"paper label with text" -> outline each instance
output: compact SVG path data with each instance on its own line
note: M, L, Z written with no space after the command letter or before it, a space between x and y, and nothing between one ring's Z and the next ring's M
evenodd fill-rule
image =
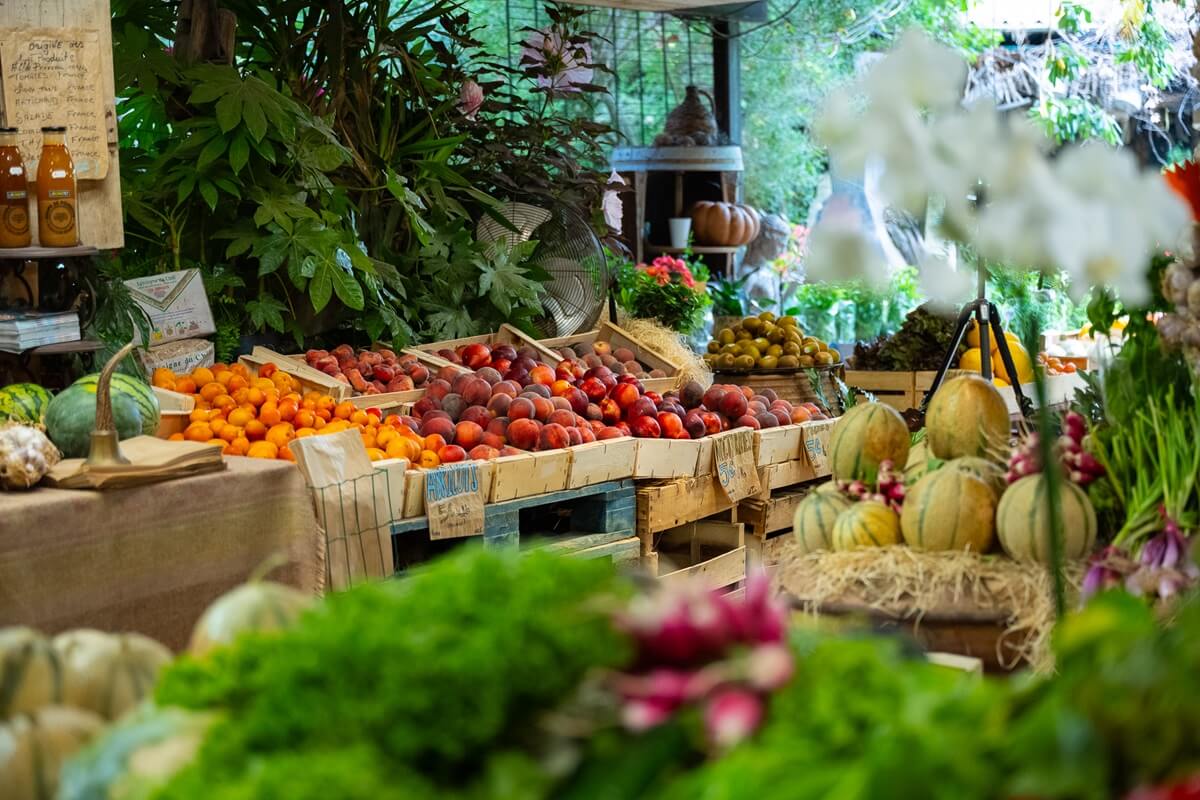
M714 467L718 480L729 499L734 502L756 494L761 490L756 464L753 433L749 428L733 430L713 436Z
M101 79L100 37L98 31L68 28L0 28L0 75L6 124L19 129L19 143L26 169L31 179L35 176L42 146L42 127L66 126L66 143L74 161L76 179L99 180L107 175L109 164L108 136L105 115L106 106Z
M472 463L449 464L425 473L426 510L431 539L459 538L482 535L484 531L484 499L481 489L478 465Z
M828 474L830 468L828 458L828 447L832 426L831 422L822 421L817 423L804 425L804 431L803 446L810 464L818 475Z

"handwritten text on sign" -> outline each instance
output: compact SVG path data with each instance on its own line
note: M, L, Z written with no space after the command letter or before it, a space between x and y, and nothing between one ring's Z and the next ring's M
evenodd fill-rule
M0 28L0 81L3 85L3 101L7 126L18 128L20 146L28 174L35 175L41 150L41 127L66 126L67 145L72 155L78 179L104 179L109 167L108 140L102 84L98 31L66 28Z
M747 428L729 431L713 437L714 459L715 470L721 486L731 501L735 502L758 493L761 489L755 460L753 432Z
M426 507L431 539L459 538L480 535L484 533L484 498L480 490L479 466L471 463L449 465L425 472Z
M803 444L810 464L813 468L816 475L820 476L829 474L828 447L832 425L832 422L821 421L803 426L804 430Z

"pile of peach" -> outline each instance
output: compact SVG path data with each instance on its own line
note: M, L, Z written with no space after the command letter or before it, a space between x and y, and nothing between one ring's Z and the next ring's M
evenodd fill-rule
M408 354L399 356L389 349L355 351L348 345L342 344L330 351L309 349L304 356L308 365L325 373L336 380L350 384L358 394L375 394L408 391L424 386L429 377L429 371L415 356Z

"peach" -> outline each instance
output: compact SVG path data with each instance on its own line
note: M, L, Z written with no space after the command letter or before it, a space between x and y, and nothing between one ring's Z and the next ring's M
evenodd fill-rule
M419 431L420 425L420 421L413 416L409 415L400 416L400 423L414 432Z
M496 394L491 397L488 402L486 408L497 417L506 416L508 415L513 398L507 394Z
M775 417L779 425L785 425L790 424L790 411L786 411L781 408L776 408L770 410L767 412Z
M459 420L463 412L469 405L462 395L452 393L447 395L442 401L442 410L446 411L454 421Z
M661 428L656 418L650 415L642 415L631 419L629 426L634 436L641 438L660 438L662 433Z
M768 387L762 390L762 394L767 397L768 401L772 403L779 399L777 394L775 390Z
M589 368L595 368L603 365L603 361L601 357L595 354L588 354L583 357L583 363Z
M625 417L631 421L636 418L642 416L646 416L655 417L658 412L656 405L647 397L642 396L630 408L626 410Z
M599 356L608 355L612 353L611 345L606 341L597 341L593 343L593 350L595 354Z
M618 385L612 388L609 393L609 398L615 401L615 402L622 412L632 407L634 403L640 399L640 394L634 385L627 383L618 383Z
M486 405L491 395L491 384L480 378L472 378L464 384L462 391L462 396L468 405L476 405L481 406Z
M603 414L599 405L595 403L589 403L584 412L585 418L589 420L600 420L603 418Z
M811 413L805 408L797 406L792 409L790 417L792 423L801 423L806 422L812 419Z
M533 383L525 385L523 394L535 395L549 399L552 395L549 386L543 384Z
M710 435L719 433L726 428L720 415L711 411L706 411L699 414L705 426L706 433Z
M636 360L636 354L630 349L626 347L620 347L613 350L612 354L614 358L621 362L628 362Z
M575 414L568 410L563 410L559 409L552 412L547 419L547 424L557 424L566 427L573 427L576 423Z
M511 422L510 418L505 416L498 416L490 421L486 427L486 431L502 437L507 437L507 430Z
M659 393L652 391L646 391L642 395L653 401L656 407L662 404L663 398Z
M502 380L501 372L493 366L489 366L478 369L475 375L480 379L486 381L491 387Z
M447 444L446 438L438 434L431 434L423 437L422 444L423 449L432 452L436 455L438 450Z
M595 435L598 441L620 438L627 436L628 434L616 427L607 426Z
M530 419L534 417L536 413L536 409L532 400L526 397L520 397L511 401L507 414L512 420L525 419Z
M467 458L467 452L461 447L455 444L442 446L437 452L440 462L444 464L465 461Z
M700 412L694 410L688 412L682 419L683 425L690 438L695 439L701 438L707 434L706 426L701 416Z
M589 398L582 390L573 387L566 393L565 397L568 401L572 410L579 414L583 414L587 409L590 403Z
M572 409L570 401L565 397L554 396L550 400L554 410L564 410L571 411Z
M748 413L739 417L732 423L732 427L739 428L750 428L756 430L760 429L761 426L756 417Z
M513 382L520 386L525 384L528 380L528 371L514 366L502 373L505 380Z
M475 376L471 373L467 372L461 372L451 382L451 393L462 394L465 388L471 381L475 380Z
M547 398L539 397L535 397L532 401L535 408L535 412L534 417L540 421L545 422L554 411L554 407L551 401Z
M569 443L570 446L576 446L582 444L584 440L581 430L576 427L567 427L565 429L568 435Z
M667 373L661 369L652 369L648 374L650 378L662 378L667 377Z
M726 390L738 391L742 392L747 399L751 399L755 393L751 387L745 386L729 385Z
M420 418L430 411L441 408L441 399L433 397L427 393L414 404L413 409L413 415Z
M585 377L579 387L589 400L596 402L607 395L608 389L603 382L598 376Z
M562 449L570 445L570 437L565 426L555 423L551 423L544 426L539 437L538 446L540 450Z
M496 345L492 349L492 355L493 359L503 359L511 361L516 359L518 356L516 349L511 344L504 343Z
M500 449L500 456L503 457L523 455L523 451L510 445L506 445Z
M762 428L778 427L780 423L778 418L772 412L766 412L756 415L756 418Z
M531 382L546 386L550 386L555 382L556 378L554 371L548 366L540 364L529 370L529 374Z
M426 397L439 401L452 391L450 383L440 378L437 378L430 382L426 390Z
M700 405L703 400L704 390L702 386L695 380L690 380L681 388L679 394L680 400L684 407L690 410Z
M632 436L632 432L628 423L624 420L620 420L613 426L621 431L623 435L628 436Z
M757 400L751 400L747 405L747 413L756 415L756 414L765 412L767 408L763 403Z
M702 402L706 409L710 411L718 411L720 407L720 403L726 393L726 391L722 385L714 384L702 395Z
M437 418L441 418L452 421L450 414L443 410L439 409L435 409L427 412L422 417L422 422Z
M498 450L506 444L506 440L504 436L489 432L484 432L480 441L482 446L490 447Z
M439 436L446 442L453 442L455 434L455 425L451 420L439 417L435 417L427 420L423 420L419 432L421 436L425 437L434 436ZM433 450L436 448L426 448Z
M413 390L416 386L413 379L407 375L400 374L394 377L390 380L385 388L387 392L401 392Z
M480 343L465 345L460 354L464 364L472 369L476 369L487 366L491 363L492 353L488 345Z
M681 418L673 412L659 412L656 418L663 435L667 438L691 438L684 429ZM680 437L681 432L684 436Z
M620 420L622 416L622 410L613 398L607 397L601 400L598 407L603 421L610 425L614 424Z
M463 448L468 450L481 443L484 431L482 427L475 422L469 421L461 421L456 425L454 440L456 444Z
M478 460L491 460L499 457L500 453L499 448L484 444L480 444L471 449L468 454L471 459Z
M526 417L513 420L508 427L507 438L511 445L522 450L532 450L537 446L539 439L539 430L535 421Z
M430 376L430 371L426 366L414 363L406 369L408 376L413 382L415 387L419 387L426 384Z
M589 427L580 427L578 429L580 434L581 442L585 444L596 441L597 434Z
M520 394L521 388L519 384L512 381L505 380L498 383L492 387L492 395L504 394L510 397L515 397Z
M551 386L551 394L556 397L564 395L573 388L573 384L568 380L561 378L557 378Z
M643 371L641 365L637 362L629 359L628 361L622 362L627 374L636 375L640 375Z
M511 368L511 361L508 359L498 358L493 358L491 368L495 370L501 376Z
M727 392L721 398L717 410L728 418L735 419L745 414L747 410L748 402L744 396L740 393L734 392Z
M461 369L453 365L447 365L440 368L436 376L437 378L450 384L456 376L462 373Z

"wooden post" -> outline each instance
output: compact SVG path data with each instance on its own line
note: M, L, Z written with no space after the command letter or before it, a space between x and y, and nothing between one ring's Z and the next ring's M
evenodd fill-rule
M179 8L174 49L174 55L180 62L188 64L200 61L229 64L233 64L236 29L236 17L231 11L220 8L216 0L182 0Z

